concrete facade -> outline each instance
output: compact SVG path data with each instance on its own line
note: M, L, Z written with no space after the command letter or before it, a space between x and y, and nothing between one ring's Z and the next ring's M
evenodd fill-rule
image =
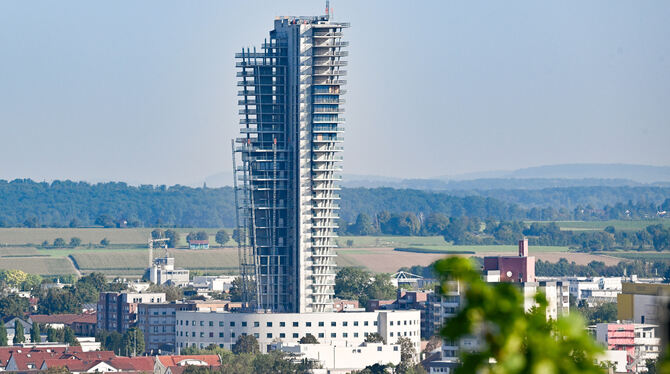
M379 333L387 343L395 343L400 336L410 338L418 352L420 345L420 311L343 312L339 313L307 313L303 314L289 313L233 313L190 311L176 311L176 339L177 349L189 346L204 348L211 344L230 349L240 335L254 335L258 340L262 351L266 352L271 345L280 341L287 344L298 344L299 339L309 333L315 336L320 343L339 346L356 347L363 343L366 337L372 333Z
M167 256L162 258L156 258L150 270L150 282L156 284L168 284L178 286L183 286L189 283L189 270L185 269L179 269L175 268L175 259Z
M333 22L326 15L314 17L278 17L268 39L262 46L262 52L247 49L238 54L241 135L235 142L235 162L239 159L241 167L234 166L242 185L237 199L240 216L239 228L250 244L241 262L244 295L250 304L249 309L277 312L312 313L333 311L335 266L334 255L339 194L337 183L340 179L343 124L343 80L347 42L342 41L342 32L349 24Z
M196 305L191 303L176 303L148 304L138 304L137 311L137 327L143 332L146 350L148 351L175 352L175 336L176 312L182 310L195 310Z
M622 290L622 277L594 277L592 278L568 278L570 285L570 295L578 301L585 301L590 307L604 302L616 302L618 296Z
M648 371L645 365L646 359L655 360L659 357L661 350L661 343L660 338L656 337L656 333L657 325L629 323L601 323L596 325L596 340L606 346L608 350L619 351L625 351L627 356L627 369L635 373Z
M353 370L360 370L368 366L376 364L386 364L391 363L395 365L399 364L401 360L401 350L399 345L391 344L386 345L379 343L365 343L355 347L321 344L304 344L288 345L279 343L272 348L295 355L298 360L305 359L319 361L323 368L327 368L329 373L338 372L347 373Z
M519 247L518 256L494 256L484 257L484 272L493 271L499 271L500 282L535 282L535 257L529 256L528 239L523 239L518 242Z
M666 284L632 283L622 283L622 293L617 296L617 301L618 319L640 323L661 324L660 309L662 305L667 305L670 300L670 285Z
M155 303L159 304L165 302L165 293L145 293L123 292L101 292L97 306L97 329L112 331L123 333L135 324L137 320L137 308L139 304L145 303Z

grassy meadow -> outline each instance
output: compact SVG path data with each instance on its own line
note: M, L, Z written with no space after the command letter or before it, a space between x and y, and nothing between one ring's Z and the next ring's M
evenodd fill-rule
M666 219L655 219L653 220L619 220L597 221L558 221L554 222L563 230L570 231L602 231L605 227L612 226L619 231L636 231L641 230L651 225L661 224L666 227L670 227L670 221ZM528 221L527 223L532 223L532 221Z
M0 228L0 269L20 269L28 272L45 275L76 274L78 269L81 273L101 272L109 276L140 277L149 263L147 244L152 228ZM488 245L482 246L452 245L439 236L411 237L385 236L343 236L336 239L338 245L336 261L339 266L360 266L379 271L395 271L398 267L429 263L446 255L455 254L482 256L495 253L516 253L517 245ZM179 248L169 250L171 255L175 257L177 266L210 274L236 273L238 264L237 245L232 239L222 248L214 240L217 229L179 228L180 238ZM564 230L601 230L608 226L613 226L618 230L638 230L652 224L670 225L668 221L649 220L645 221L614 221L592 222L561 221L556 223ZM646 252L619 252L613 251L589 255L588 260L603 258L637 259L670 261L670 253ZM538 256L555 261L554 257L576 258L583 254L569 253L568 247L534 246L530 250ZM210 236L210 250L188 250L186 240L188 232L206 231ZM62 238L68 243L72 237L81 238L82 245L76 248L42 248L41 243L45 241L52 243L57 238ZM163 256L164 249L154 249L154 257ZM105 238L112 244L104 248L98 244ZM225 230L232 236L232 229Z

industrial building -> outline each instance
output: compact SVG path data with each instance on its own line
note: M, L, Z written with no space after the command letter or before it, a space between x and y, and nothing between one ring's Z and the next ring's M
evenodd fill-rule
M623 283L621 292L617 297L618 319L643 324L647 323L652 324L661 324L663 320L660 314L661 310L670 303L670 285L666 284L636 283Z

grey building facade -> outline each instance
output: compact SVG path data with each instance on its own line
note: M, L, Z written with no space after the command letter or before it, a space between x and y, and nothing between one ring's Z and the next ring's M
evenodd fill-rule
M349 24L332 22L327 15L315 17L281 17L275 20L274 28L260 50L244 49L237 57L241 135L234 141L233 149L239 234L244 238L240 250L243 286L249 309L277 312L303 313L332 311L335 273L334 248L339 195L337 183L340 179L343 124L343 80L347 42L342 41L342 31Z

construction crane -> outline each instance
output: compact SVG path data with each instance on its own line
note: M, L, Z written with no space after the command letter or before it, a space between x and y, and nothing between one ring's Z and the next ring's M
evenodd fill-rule
M167 250L168 246L167 242L171 239L169 238L157 238L155 239L150 236L148 241L149 255L149 267L150 269L153 265L153 255L154 243L164 243L163 247L165 250L165 254L167 257Z

